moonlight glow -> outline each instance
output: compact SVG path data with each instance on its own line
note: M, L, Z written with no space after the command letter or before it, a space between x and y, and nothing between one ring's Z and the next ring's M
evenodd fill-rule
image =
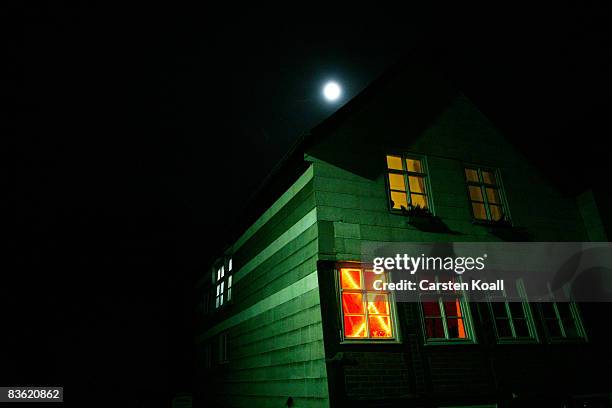
M330 101L331 102L335 101L340 97L341 93L341 89L339 85L335 82L331 81L326 84L323 89L323 94L326 100Z

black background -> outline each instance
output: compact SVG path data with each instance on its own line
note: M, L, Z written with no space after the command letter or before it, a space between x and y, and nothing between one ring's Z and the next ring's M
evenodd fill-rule
M2 29L2 167L5 251L0 288L0 377L2 385L64 385L67 399L88 398L108 407L108 401L153 407L175 392L192 389L192 283L228 238L245 201L294 141L339 107L323 103L320 87L329 77L339 80L345 88L345 103L401 56L417 47L431 48L447 62L447 71L487 115L529 155L536 158L560 186L571 193L579 180L598 186L607 185L610 83L608 13L602 7L558 5L550 9L391 9L335 10L306 3L290 10L263 8L252 10L191 9L175 6L162 8L59 2L26 6L19 2L3 4L0 25Z

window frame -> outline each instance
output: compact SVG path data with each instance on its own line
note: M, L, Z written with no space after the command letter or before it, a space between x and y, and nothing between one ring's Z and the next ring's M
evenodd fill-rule
M578 305L575 301L571 300L567 302L559 302L555 300L555 296L550 287L550 284L548 284L549 295L552 300L548 302L541 302L538 304L538 308L544 332L549 343L581 343L588 342L588 337L582 319ZM567 337L563 321L558 308L558 303L567 303L574 323L579 336L573 337ZM554 320L545 317L542 308L542 303L552 303L555 314L555 320L559 326L562 336L552 336L546 323L547 320ZM567 297L570 298L569 291L566 284L562 289Z
M214 306L214 310L219 310L225 307L232 302L233 296L233 262L231 257L229 257L220 262L217 263L212 272L213 280L213 293L211 297L215 298Z
M508 298L506 288L503 292L504 302L494 302L497 303L504 303L506 314L505 316L509 323L513 337L504 337L500 336L497 324L497 319L493 309L492 301L487 302L490 316L491 317L496 338L498 344L536 343L540 342L533 312L529 301L528 300L522 279L518 279L515 283L518 295L521 300L514 302L509 301ZM520 303L521 303L526 322L530 335L529 337L520 337L516 336L516 330L514 322L515 318L512 317L512 312L509 303Z
M349 263L342 263L335 266L335 278L336 298L338 303L337 314L339 320L340 334L340 344L401 344L400 330L395 297L393 291L378 291L374 290L368 291L365 287L364 271L372 269L365 265L357 263L353 264ZM356 337L354 338L345 336L344 325L344 313L342 299L342 294L346 291L341 286L341 269L360 269L361 278L363 285L361 289L349 289L347 293L362 293L365 297L364 303L367 303L367 294L372 293L385 294L388 296L389 308L389 315L393 332L393 336L388 338ZM369 314L367 304L364 308L364 313L366 324L366 331L369 337ZM387 279L390 279L390 272L386 271Z
M393 208L392 201L392 192L401 192L405 194L407 204L410 205L412 201L412 194L423 195L428 203L427 208L432 215L435 215L435 207L433 201L433 196L431 188L429 167L426 156L409 152L391 152L384 155L385 164L385 182L387 197L387 204L390 212L397 214L402 214L409 209L403 210L400 208ZM425 194L419 193L413 193L410 191L409 176L411 175L423 178L426 190ZM389 174L402 174L406 191L392 190L389 179ZM422 173L408 171L406 163L406 159L419 160L423 171ZM401 157L402 170L392 169L388 168L387 157L390 156Z
M508 222L513 225L512 217L510 211L505 190L502 179L500 168L472 163L463 163L463 175L465 183L465 187L469 205L469 209L473 223L488 224L494 223L502 220L493 220L491 216L491 212L489 200L486 190L487 187L494 187L497 191L500 201L499 205L503 214ZM484 205L487 219L476 218L472 203L480 203ZM470 193L470 186L475 186L480 188L483 201L473 200ZM493 174L496 180L496 184L485 183L482 172L487 171ZM466 169L476 170L479 181L476 182L468 180ZM497 205L495 202L493 205Z
M423 306L422 294L419 295L418 308L420 316L420 322L425 346L450 345L459 345L478 344L472 315L467 293L462 290L458 290L459 305L463 313L464 329L467 334L467 338L449 338L448 327L446 312L444 306L444 295L439 290L435 290L435 296L437 301L443 328L445 336L444 338L429 338L427 334L426 318ZM457 281L462 282L459 276ZM438 281L437 275L435 280Z
M229 336L228 332L224 332L219 334L218 353L218 360L217 360L219 364L229 364Z

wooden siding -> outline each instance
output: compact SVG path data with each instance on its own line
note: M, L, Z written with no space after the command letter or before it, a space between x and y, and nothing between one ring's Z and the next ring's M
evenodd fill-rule
M289 397L300 407L329 407L317 271L318 253L316 215L313 181L301 181L299 188L290 189L291 196L284 195L282 205L276 206L274 213L268 212L238 243L236 252L232 253L234 280L232 301L225 307L215 312L207 326L203 327L197 340L199 349L212 345L213 362L211 367L200 371L199 397L203 403L226 407L269 407L284 406ZM221 333L228 335L229 363L221 364L216 361L218 338ZM201 360L198 365L205 366Z

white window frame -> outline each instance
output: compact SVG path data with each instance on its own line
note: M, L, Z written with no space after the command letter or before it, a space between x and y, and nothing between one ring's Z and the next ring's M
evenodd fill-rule
M398 213L402 213L407 210L398 209L393 207L391 192L399 192L396 190L392 190L389 179L389 174L401 174L404 178L404 184L407 204L410 206L412 202L409 180L409 175L414 175L423 178L426 190L424 194L414 193L420 195L424 195L427 201L427 208L432 215L435 215L435 209L431 187L430 178L430 174L426 156L412 153L401 153L394 152L385 154L385 182L388 199L388 205L391 212ZM393 156L400 157L402 162L402 170L390 169L386 161L387 156ZM406 159L419 160L423 171L420 173L409 172L406 163Z
M215 303L215 309L221 308L232 300L233 278L233 263L232 258L227 258L229 259L213 270L213 274Z

